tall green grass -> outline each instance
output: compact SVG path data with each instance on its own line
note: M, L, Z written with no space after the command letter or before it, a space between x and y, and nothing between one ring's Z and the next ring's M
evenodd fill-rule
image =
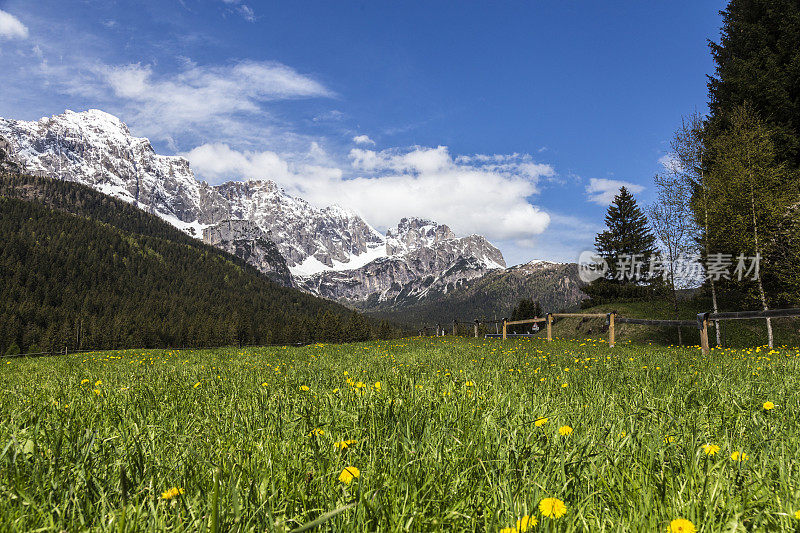
M700 531L798 531L800 521L793 516L800 508L800 351L718 350L703 358L699 350L623 344L609 350L604 341L478 340L447 337L298 348L230 349L203 351L127 351L0 362L0 531L288 531L301 528L335 531L495 531L512 525L525 514L537 517L536 531L666 531L672 519L689 518ZM557 519L543 517L536 506L547 496L565 501L567 514ZM338 479L346 467L356 467L361 475L347 484ZM708 457L701 447L710 442L721 450ZM182 488L184 493L165 500L162 492ZM733 451L744 451L749 460L731 461ZM574 428L571 436L558 433L562 425ZM766 400L776 404L773 410L762 409ZM339 450L335 442L356 441Z

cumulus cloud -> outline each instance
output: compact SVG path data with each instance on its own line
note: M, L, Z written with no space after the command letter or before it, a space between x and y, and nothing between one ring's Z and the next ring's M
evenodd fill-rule
M610 204L618 193L620 188L624 186L632 193L638 193L644 190L643 186L629 182L620 180L614 180L598 178L591 178L589 184L586 188L586 192L588 196L589 201L593 202L599 205L606 206Z
M0 10L0 39L26 39L29 34L28 28L17 18L7 12Z
M362 145L375 145L375 143L368 135L362 134L363 135L358 135L354 137L352 139L354 143Z
M446 147L414 147L403 150L376 151L357 149L350 151L350 169L288 161L275 152L239 151L223 144L208 144L196 148L185 154L199 176L217 182L234 178L273 179L289 192L320 206L336 203L356 210L370 223L382 230L393 226L403 217L414 216L433 219L449 225L459 234L481 233L490 239L523 241L543 232L550 222L550 216L527 200L537 194L539 180L556 174L551 166L534 163L529 155L472 156L453 158Z

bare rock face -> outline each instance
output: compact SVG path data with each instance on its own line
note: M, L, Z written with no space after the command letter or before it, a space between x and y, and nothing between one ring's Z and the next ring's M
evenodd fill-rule
M13 148L9 141L0 136L0 171L5 172L19 173L21 169L19 164L13 154Z
M254 222L247 220L226 220L203 229L203 242L222 249L245 260L249 264L266 274L275 281L286 286L294 286L293 279L285 260L274 243L268 239L264 231Z
M505 267L501 252L478 234L459 238L447 226L428 220L405 218L384 236L353 211L336 206L319 208L288 194L272 181L233 181L213 186L197 180L185 157L156 155L148 139L133 137L124 122L103 111L91 110L78 113L72 111L30 122L0 118L0 151L7 162L11 153L23 171L81 183L134 204L161 217L183 231L241 257L281 283L294 284L310 292L345 302L388 301L409 296L423 298L432 290L441 290Z
M505 268L505 262L500 251L479 235L458 238L446 225L440 225L432 221L413 218L403 218L397 228L387 231L386 246L387 256L376 259L359 268L340 272L322 272L299 281L302 287L315 294L352 304L369 300L384 302L407 298L423 298L430 290L445 290L447 286L482 276L491 270Z
M301 199L288 195L272 181L250 181L246 182L228 182L214 188L227 205L229 217L251 220L260 226L277 245L290 267L297 267L309 258L313 258L325 267L333 268L334 261L345 264L353 257L367 252L368 248L383 245L383 237L355 213L335 206L318 209ZM202 218L201 223L210 221Z

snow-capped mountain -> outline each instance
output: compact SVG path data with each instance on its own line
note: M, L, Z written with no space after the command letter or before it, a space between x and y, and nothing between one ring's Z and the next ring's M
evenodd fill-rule
M324 271L300 280L302 288L325 297L351 302L357 302L373 298L378 302L394 301L400 299L422 299L431 290L447 291L448 287L456 285L462 281L479 277L493 269L505 269L505 262L500 251L481 236L475 234L460 239L445 225L416 218L403 218L395 229L390 229L387 233L384 256L375 259L361 267L341 272Z
M24 171L81 183L134 204L161 217L187 233L245 258L248 262L277 279L333 299L364 300L375 294L384 301L406 291L421 295L431 287L481 276L489 270L506 267L501 252L479 235L458 238L447 226L414 218L404 219L384 236L354 212L337 206L319 208L288 194L272 181L232 181L214 186L197 180L185 157L157 155L147 139L134 137L122 120L100 110L82 112L70 112L29 122L0 118L0 149ZM278 258L270 243L274 244L282 258ZM288 267L294 281L285 274Z

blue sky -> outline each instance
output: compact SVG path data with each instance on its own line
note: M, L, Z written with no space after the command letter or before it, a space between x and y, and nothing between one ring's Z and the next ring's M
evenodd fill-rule
M602 227L605 204L620 182L631 183L643 205L652 200L652 180L682 114L706 110L706 76L714 70L705 41L718 38L722 1L636 1L618 2L535 0L524 2L256 2L251 0L63 1L0 1L0 68L4 72L0 117L31 120L69 110L99 108L122 117L135 135L148 136L159 153L187 155L199 177L213 183L234 179L274 179L289 191L319 205L338 203L355 209L382 231L404 215L428 217L447 224L460 234L482 233L500 246L510 264L535 259L574 260Z

